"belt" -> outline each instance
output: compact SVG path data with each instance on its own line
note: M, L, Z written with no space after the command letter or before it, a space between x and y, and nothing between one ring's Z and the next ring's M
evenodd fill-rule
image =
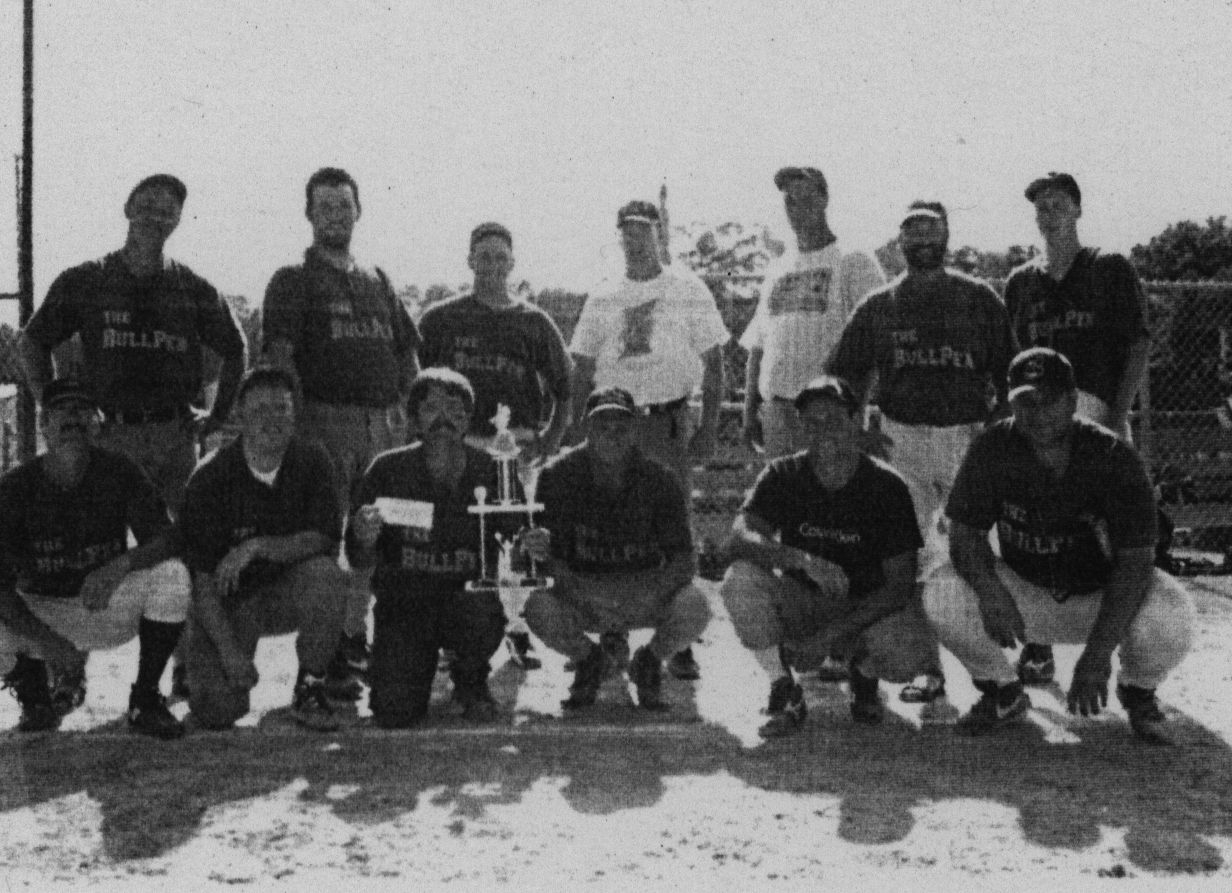
M687 395L675 400L663 403L645 404L642 408L643 412L648 415L657 415L673 413L687 405L689 399Z
M136 410L128 410L102 409L103 415L107 421L119 424L136 425L169 422L186 418L189 414L187 407L173 407L167 408Z

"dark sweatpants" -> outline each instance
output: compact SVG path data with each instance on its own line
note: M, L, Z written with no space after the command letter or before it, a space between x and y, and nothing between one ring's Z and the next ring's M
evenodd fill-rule
M491 670L489 661L502 642L506 620L496 591L468 592L460 586L456 589L432 592L378 593L374 610L374 633L370 678L370 706L376 725L388 728L413 724L426 714L441 648L455 652L451 673L456 690L482 685Z

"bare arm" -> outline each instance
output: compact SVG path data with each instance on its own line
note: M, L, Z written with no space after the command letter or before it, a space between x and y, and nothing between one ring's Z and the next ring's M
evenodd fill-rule
M850 613L831 627L829 631L835 642L853 638L881 619L902 610L909 604L914 592L918 559L917 552L911 551L882 560L882 566L886 584L865 596Z

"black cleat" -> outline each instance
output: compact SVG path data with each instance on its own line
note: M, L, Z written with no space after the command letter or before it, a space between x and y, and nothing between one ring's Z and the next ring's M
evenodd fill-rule
M646 645L636 650L629 666L629 676L636 688L638 704L642 709L653 711L666 711L670 706L662 699L662 662Z
M301 671L293 693L292 713L297 723L305 727L317 731L329 732L338 730L341 723L328 697L324 680Z
M52 701L45 661L31 658L24 654L19 654L13 669L2 679L3 687L12 691L22 709L16 729L20 732L29 733L52 731L59 727L62 715L56 711Z
M1171 737L1166 730L1166 718L1157 702L1154 690L1132 686L1118 685L1117 690L1118 698L1126 709L1131 728L1135 736L1146 743L1157 745L1170 745L1174 743Z
M674 678L685 681L694 681L700 679L700 668L695 658L691 646L676 653L669 659L667 666L668 670Z
M987 734L1020 721L1032 704L1020 681L1000 686L993 682L983 681L975 684L982 693L981 697L972 708L955 723L955 733L971 736Z
M567 710L579 709L591 706L596 702L599 690L607 671L607 658L603 649L597 645L592 645L591 651L584 659L576 662L576 666L574 680L570 688L570 696L562 702L562 707Z
M1025 685L1032 686L1046 685L1052 682L1055 676L1055 660L1051 645L1028 644L1023 647L1017 662L1017 670L1020 681Z
M168 710L166 701L159 693L140 693L133 691L130 695L127 719L130 729L140 734L163 740L173 740L183 737L186 727Z
M784 675L772 683L767 711L769 718L757 731L762 738L775 738L788 736L798 732L807 716L807 710L802 687L789 676Z

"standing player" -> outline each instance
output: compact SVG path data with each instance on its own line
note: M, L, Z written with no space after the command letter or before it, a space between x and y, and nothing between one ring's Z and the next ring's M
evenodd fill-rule
M860 402L845 381L825 375L807 384L795 399L799 428L807 437L807 451L773 460L761 473L733 526L731 553L735 560L726 574L720 591L741 642L753 652L772 681L767 721L760 731L763 737L778 737L798 731L807 713L802 687L792 677L793 668L805 668L837 653L848 659L853 719L873 724L883 718L877 678L908 680L931 666L937 646L914 594L918 551L922 542L908 488L902 478L884 463L860 452Z
M338 729L339 721L325 694L325 674L340 636L345 608L347 578L337 562L342 520L329 456L318 442L297 437L296 380L281 368L257 367L243 379L237 404L241 435L202 464L191 478L180 523L185 559L193 574L194 606L187 650L190 708L198 723L209 729L227 729L249 711L249 691L259 681L254 659L260 637L297 631L296 652L300 663L291 708L297 723L322 731Z
M711 615L705 596L693 583L696 564L684 495L675 476L660 464L646 459L638 445L637 416L632 396L621 388L595 390L586 403L587 441L555 458L543 472L537 496L544 506L540 527L524 534L521 541L533 558L546 564L554 588L533 593L526 606L530 627L549 647L570 657L576 670L565 709L583 708L593 704L608 669L626 657L628 630L650 627L655 631L649 643L635 651L627 672L637 691L639 707L651 710L667 709L661 693L662 662L701 635ZM593 642L586 633L600 633L600 644ZM622 653L614 662L610 652Z
M494 499L497 494L497 468L492 456L463 442L475 407L475 393L465 377L449 368L426 368L414 381L408 397L408 410L422 437L419 443L380 455L361 480L347 539L348 554L354 567L374 567L376 602L370 702L376 724L386 729L414 725L426 715L441 648L450 649L454 697L468 719L493 720L498 712L488 686L490 659L504 636L505 620L499 598L491 589L468 590L466 584L477 579L480 569L478 516L467 513L480 486ZM410 517L382 516L381 504L398 503L418 514ZM489 529L486 561L496 561L495 539Z
M1078 390L1078 413L1109 428L1127 442L1131 440L1128 416L1146 373L1150 346L1145 294L1131 263L1121 255L1081 246L1076 226L1082 212L1080 189L1073 175L1052 172L1029 183L1024 195L1035 207L1037 225L1045 242L1045 253L1012 271L1004 291L1017 347L1048 346L1065 355L1074 367ZM1026 644L1017 664L1024 683L1041 684L1051 681L1056 668L1050 647L1036 643Z
M129 458L95 446L99 411L89 390L73 380L59 378L42 388L41 428L47 452L0 477L0 667L12 668L3 679L21 704L20 732L55 730L64 715L85 700L85 661L90 650L118 647L137 636L140 646L136 681L129 695L128 724L137 732L164 739L179 738L185 729L168 710L158 685L182 631L192 595L187 568L172 556L174 550L166 508L147 476ZM130 533L139 545L128 549Z
M830 371L851 381L862 400L868 400L876 380L876 401L882 413L882 431L889 439L889 460L908 482L925 544L921 565L922 578L945 560L941 508L968 445L1003 400L1005 373L1012 352L1005 306L987 284L943 267L949 233L945 208L939 203L916 201L901 222L900 242L908 270L884 288L867 295L853 314L830 361ZM939 657L926 676L901 691L903 700L929 702L945 692Z
M767 461L804 448L793 399L808 382L825 371L825 363L838 341L844 325L860 299L870 291L886 283L878 262L863 252L841 252L827 221L828 187L822 172L814 168L784 167L775 174L774 184L782 194L788 220L795 234L798 252L767 271L762 299L740 342L748 350L743 432L749 446L764 447Z
M170 174L156 174L138 182L123 205L129 231L122 249L65 271L52 283L45 300L21 333L20 350L25 373L37 400L52 375L51 350L76 334L81 337L84 365L81 376L104 415L98 444L129 456L148 473L174 515L180 509L185 485L197 462L197 442L221 426L226 419L245 366L245 341L233 314L214 288L184 265L164 256L164 245L178 226L187 191L183 182ZM209 348L222 358L218 393L208 416L196 406L203 392L203 348Z
M615 290L593 296L586 302L569 346L576 363L574 406L581 408L593 389L622 388L632 395L640 411L634 422L643 454L666 465L678 475L688 505L691 499L691 465L713 454L724 386L722 347L730 337L709 290L698 277L661 262L658 209L651 202L631 201L618 211L617 222L625 258L625 277ZM679 679L697 679L700 671L689 647L673 657L668 669ZM695 429L689 400L700 384L702 394L701 421Z
M495 432L493 422L499 403L511 409L509 427L522 450L520 458L523 468L556 454L570 417L570 363L560 331L547 313L528 302L513 299L508 292L508 279L514 262L511 232L502 224L482 223L471 232L468 265L474 273L473 292L429 308L422 318L420 358L424 366L446 366L466 376L474 387L476 407L471 417L469 443L483 450L490 446ZM519 604L507 604L510 621L509 640L511 658L523 669L535 669L541 664L533 651Z
M1112 650L1120 649L1121 667L1117 693L1136 735L1152 744L1169 742L1154 690L1187 652L1195 626L1193 600L1174 579L1154 567L1155 509L1152 485L1138 454L1106 429L1076 416L1078 400L1074 369L1064 356L1048 348L1032 348L1016 356L1009 370L1009 398L1014 416L990 427L976 439L963 462L946 507L951 523L950 552L953 564L928 580L923 599L941 640L969 670L982 698L958 723L960 733L985 733L1020 717L1031 703L1003 650L1025 641L1083 643L1068 694L1070 712L1097 715L1106 705ZM995 524L1002 558L995 558L987 534Z
M266 289L263 311L264 352L273 363L297 376L303 399L301 433L323 442L333 462L340 507L346 511L360 476L376 454L406 442L405 393L417 371L418 332L381 269L360 267L350 252L353 230L362 213L357 182L344 170L326 167L315 172L306 183L306 212L314 239L301 264L278 269ZM348 608L343 638L330 674L333 690L358 693L357 679L366 673L369 660L366 627L370 593L355 580Z

